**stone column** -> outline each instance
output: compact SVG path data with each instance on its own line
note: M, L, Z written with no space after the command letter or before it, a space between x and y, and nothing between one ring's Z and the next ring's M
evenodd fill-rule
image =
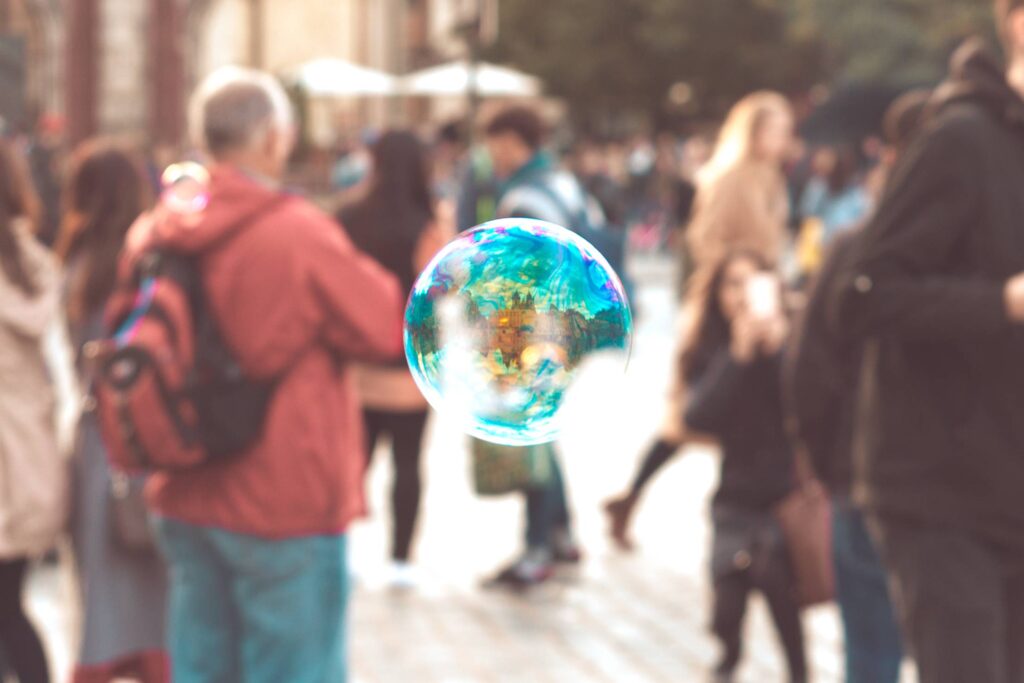
M66 110L70 142L74 144L94 134L97 129L97 110L99 30L98 0L77 0L68 4L66 67Z
M150 86L147 79L147 64L150 51L147 46L149 35L150 3L139 0L100 0L99 22L101 29L101 56L99 68L99 129L107 133L142 135L146 132L149 124Z
M182 141L185 117L185 80L183 51L185 38L184 7L180 0L152 0L149 31L150 41L148 54L149 62L149 127L150 139L155 143L176 145Z

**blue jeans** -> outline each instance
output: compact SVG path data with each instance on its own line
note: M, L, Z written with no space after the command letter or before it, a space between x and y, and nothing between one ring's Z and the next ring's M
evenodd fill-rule
M570 519L564 482L558 456L552 453L552 470L551 479L545 487L526 491L526 544L529 549L550 548L555 530L568 530Z
M176 683L335 683L347 680L345 620L348 592L345 536L320 536L274 541L160 518L154 522L159 542L170 568L168 647Z
M836 572L837 594L844 630L846 646L846 683L898 683L902 657L901 637L890 596L886 572L865 525L863 514L846 499L837 498L834 505L833 522L833 549Z

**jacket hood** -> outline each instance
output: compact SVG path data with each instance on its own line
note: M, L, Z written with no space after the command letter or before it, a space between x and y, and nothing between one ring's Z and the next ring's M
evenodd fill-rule
M971 103L985 108L1011 125L1024 127L1024 100L1008 83L1005 73L1005 66L982 39L976 38L968 41L955 52L951 60L949 78L935 90L931 105L932 113L936 114L956 104Z
M13 227L21 254L21 261L29 279L35 283L38 291L28 296L0 274L0 324L27 338L40 339L56 316L58 305L58 284L57 267L51 254L34 237L27 222L18 219Z
M205 208L195 213L175 211L161 203L157 208L143 216L132 230L128 240L128 250L134 254L154 244L186 253L198 253L211 248L244 227L250 219L283 200L288 195L253 178L236 168L228 166L216 166L210 170L209 201Z

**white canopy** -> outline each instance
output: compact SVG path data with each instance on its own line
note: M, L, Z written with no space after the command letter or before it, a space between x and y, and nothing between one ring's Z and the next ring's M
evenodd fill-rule
M303 64L293 72L295 78L311 95L318 96L338 97L372 95L392 95L398 92L398 79L388 73L364 67L342 59L334 58L321 58Z
M410 95L443 96L464 95L470 86L471 69L465 60L452 62L413 73L401 78L401 88L403 93ZM479 63L475 71L475 80L478 94L485 97L490 96L531 97L540 95L542 88L539 78L508 68L486 63Z

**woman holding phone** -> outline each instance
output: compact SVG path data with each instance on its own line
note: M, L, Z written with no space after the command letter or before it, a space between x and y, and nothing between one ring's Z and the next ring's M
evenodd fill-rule
M713 631L723 646L723 656L714 674L720 683L732 681L742 653L742 625L749 593L757 589L765 597L782 644L792 683L806 683L807 671L800 617L783 532L772 510L795 488L793 456L784 428L780 372L781 354L789 329L781 304L781 286L765 258L753 251L732 251L710 270L705 283L697 282L695 318L681 356L683 379L688 389L685 417L687 431L717 438L721 448L720 484L712 503L713 538L711 564L714 593Z

